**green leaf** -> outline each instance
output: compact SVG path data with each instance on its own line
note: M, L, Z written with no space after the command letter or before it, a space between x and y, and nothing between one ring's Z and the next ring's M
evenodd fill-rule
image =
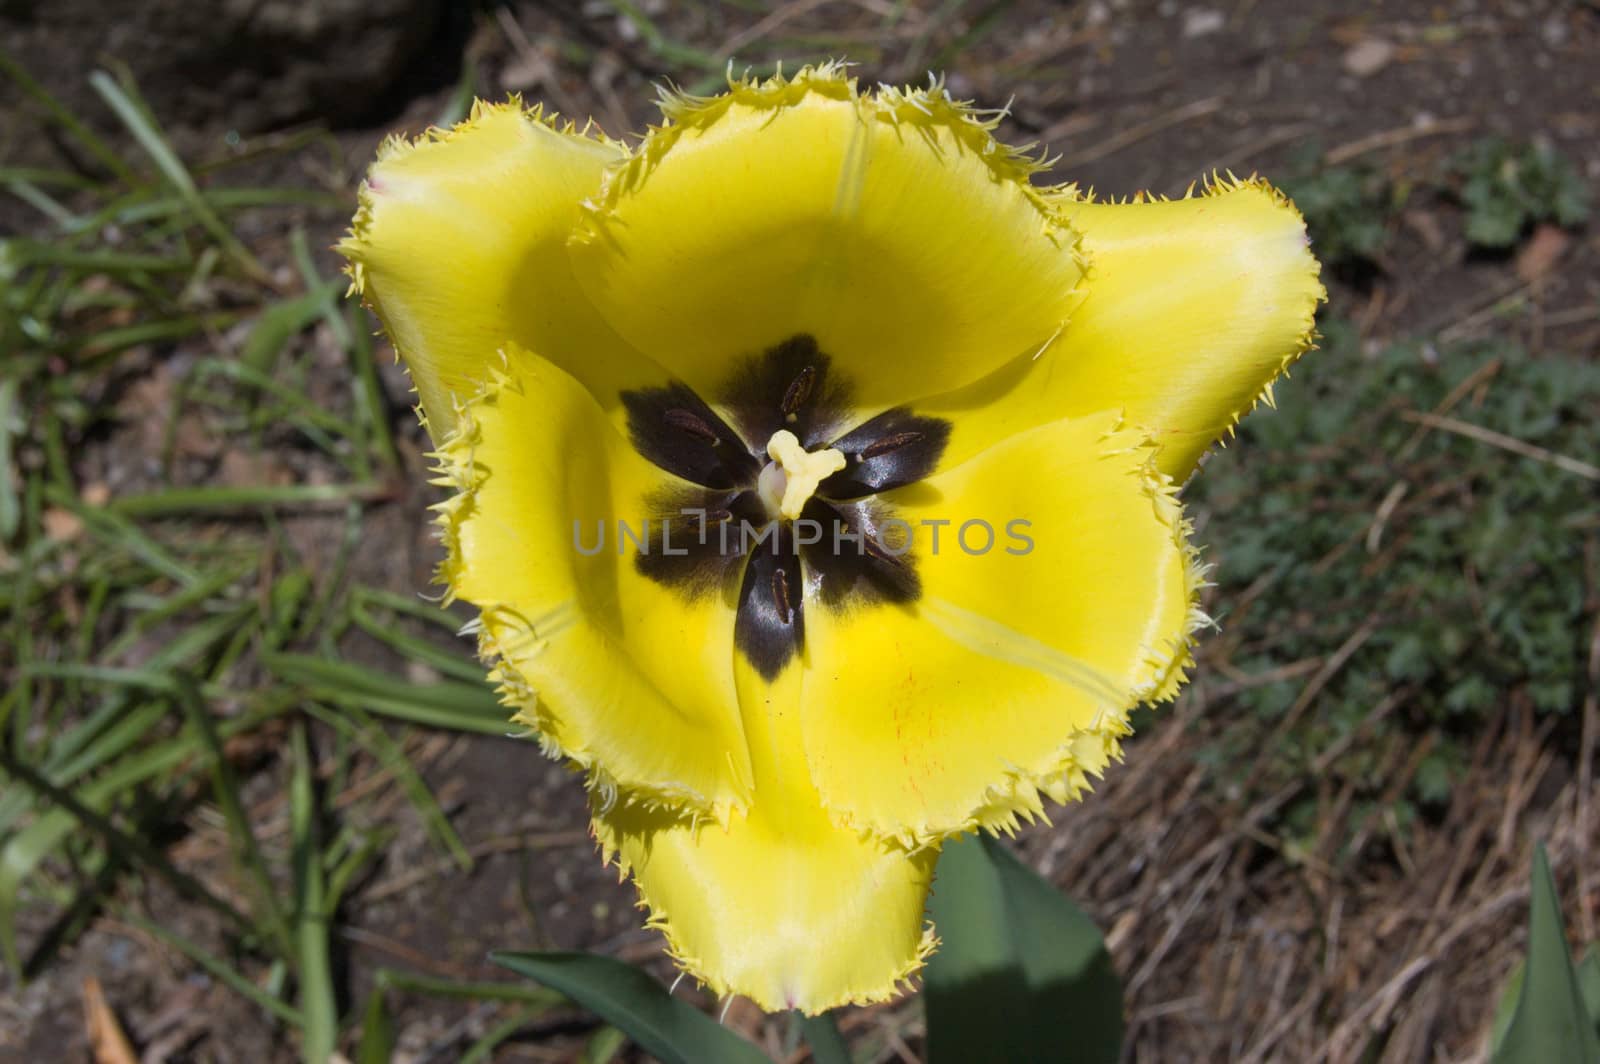
M285 682L304 687L309 697L341 704L355 704L366 712L422 725L503 736L514 729L505 706L486 683L469 684L450 681L427 684L414 683L356 665L299 654L263 653L263 665Z
M126 906L116 907L118 919L123 920L185 955L199 967L240 995L286 1023L298 1027L304 1022L300 1011L260 987L239 970L230 966L171 929L148 919Z
M801 1016L801 1028L805 1041L810 1048L813 1064L852 1064L847 1043L840 1032L834 1014L830 1012L814 1016Z
M20 90L43 106L47 115L57 122L97 159L99 163L119 179L130 182L135 181L135 176L116 150L99 137L50 94L5 51L0 50L0 74L15 82Z
M230 844L237 849L237 857L248 877L255 892L253 916L264 923L285 957L292 955L293 949L289 928L278 902L269 871L243 803L240 783L226 754L210 711L191 678L184 673L176 673L173 678L179 693L177 700L208 757L214 798L228 825Z
M322 316L325 300L338 291L331 282L299 296L270 305L258 316L241 350L240 359L249 369L264 374L270 374L283 351L294 337Z
M1580 993L1586 1011L1594 1027L1600 1034L1600 948L1590 945L1576 970Z
M103 98L200 223L216 241L252 278L270 284L270 276L260 263L226 226L202 196L196 184L143 104L132 91L131 84L120 84L103 71L94 71L89 74L89 83Z
M536 1014L519 1012L492 1028L473 1043L459 1059L459 1064L488 1064L496 1048L513 1036L535 1018Z
M1526 972L1526 960L1519 960L1507 978L1496 1007L1491 1027L1490 1042L1491 1054L1497 1054L1504 1042L1506 1033L1515 1014Z
M380 485L354 483L297 484L232 487L181 487L120 496L107 505L109 511L123 516L144 518L182 516L196 513L253 510L265 507L312 508L346 504L352 501L372 501L383 497L390 490Z
M21 888L37 865L68 837L80 822L64 808L49 809L0 845L0 957L13 972L22 972L15 935L15 917ZM107 769L98 779L70 788L75 801L92 810L106 809L119 795L148 779L181 772L182 766L199 752L195 735L188 733L128 755ZM223 741L259 724L279 710L275 709L230 720L218 728ZM155 715L147 717L138 709L125 717L147 730L166 710L160 703L150 703ZM8 788L9 792L24 793L37 788Z
M619 1057L627 1042L627 1035L616 1026L606 1025L598 1029L587 1041L577 1064L610 1064Z
M1063 1060L1117 1064L1123 1032L1121 986L1099 931L1089 917L992 838L971 836L948 845L939 861L930 908L943 944L929 961L924 978L929 1064L956 1064L978 1060Z
M483 981L461 982L393 968L379 968L375 976L375 983L380 988L460 1000L517 1002L547 1010L565 1004L564 998L556 992L526 987L514 982Z
M17 380L9 378L0 381L0 541L8 541L15 534L21 519L20 478L13 466L13 437L20 437L25 427L17 399L19 386Z
M304 1018L301 1051L304 1064L329 1064L337 1045L338 1016L333 983L322 851L318 831L319 812L313 782L314 768L303 724L297 722L291 733L292 774L289 794L292 853L295 885L300 1008Z
M401 745L392 739L353 703L344 707L343 715L323 710L314 703L308 703L303 707L305 712L327 724L355 742L378 760L383 767L394 774L401 788L413 805L427 833L445 853L452 857L463 871L472 871L473 860L425 780L410 761Z
M371 991L366 1005L356 1064L388 1064L393 1054L397 1037L392 1017L387 1007L385 990L380 985Z
M661 984L645 973L619 961L587 953L549 952L492 952L493 962L563 993L627 1033L640 1047L666 1064L754 1064L768 1060L757 1048L688 1004L672 997Z
M1600 1038L1585 1005L1579 979L1565 937L1560 905L1543 844L1535 852L1531 886L1529 948L1516 1008L1499 1044L1492 1047L1493 1064L1539 1064L1561 1060L1570 1064L1595 1064L1600 1061Z

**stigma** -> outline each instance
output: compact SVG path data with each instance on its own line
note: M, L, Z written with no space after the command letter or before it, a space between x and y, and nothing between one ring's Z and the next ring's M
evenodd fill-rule
M770 437L766 450L771 461L761 470L758 481L758 492L770 515L788 520L797 519L821 482L846 466L846 457L840 450L829 448L807 453L793 433L787 430L779 430Z

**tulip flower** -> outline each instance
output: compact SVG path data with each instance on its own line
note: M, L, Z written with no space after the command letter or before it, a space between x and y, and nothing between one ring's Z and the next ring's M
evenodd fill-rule
M941 842L970 830L1005 831L1077 796L1118 757L1132 708L1173 698L1188 669L1202 575L1176 488L1310 342L1321 288L1300 215L1261 180L1217 180L1185 199L1109 202L1037 181L1042 163L993 139L997 117L952 99L944 88L863 90L841 65L824 65L701 98L664 94L664 120L633 147L520 104L481 105L456 129L386 144L370 171L343 255L412 375L448 498L439 508L447 594L478 607L480 649L514 718L586 774L599 846L632 877L679 965L717 992L810 1012L894 995L937 943L924 907Z

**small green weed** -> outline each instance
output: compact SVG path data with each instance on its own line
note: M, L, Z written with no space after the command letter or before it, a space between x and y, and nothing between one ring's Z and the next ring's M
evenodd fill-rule
M1590 191L1581 176L1566 158L1548 144L1516 145L1490 137L1473 143L1451 161L1451 173L1459 184L1459 197L1467 210L1466 235L1473 245L1493 249L1510 248L1531 225L1545 221L1567 228L1586 222L1590 212Z
M1585 223L1590 213L1589 189L1570 161L1549 145L1515 145L1496 138L1483 138L1450 157L1402 180L1373 165L1361 162L1331 166L1321 164L1318 150L1301 156L1282 186L1304 215L1316 253L1328 269L1341 274L1359 274L1384 265L1401 211L1417 199L1454 202L1465 208L1464 235L1471 246L1495 250L1513 247L1533 224L1545 222L1568 228Z
M1444 801L1463 763L1462 744L1506 697L1524 697L1542 713L1569 714L1581 697L1585 657L1593 628L1594 558L1600 543L1600 498L1590 462L1600 451L1600 364L1558 357L1535 359L1506 346L1446 350L1406 343L1365 359L1349 330L1331 327L1326 348L1297 372L1276 413L1246 420L1236 447L1216 458L1191 491L1193 504L1208 517L1202 538L1215 543L1222 633L1210 650L1229 676L1224 695L1246 709L1212 749L1226 782L1257 794L1306 777L1405 821L1421 806ZM1313 832L1316 807L1311 799L1285 810L1283 831L1308 836ZM1243 779L1227 766L1251 766Z

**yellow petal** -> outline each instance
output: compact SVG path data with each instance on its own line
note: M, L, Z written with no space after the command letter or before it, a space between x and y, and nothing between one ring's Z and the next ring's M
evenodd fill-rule
M1061 336L1038 360L1020 360L967 389L919 405L919 412L951 417L955 424L945 461L955 462L1014 432L1057 417L1121 408L1130 424L1146 430L1158 446L1158 467L1181 482L1206 450L1266 393L1273 379L1311 345L1315 307L1325 297L1300 215L1290 203L1264 182L1223 182L1190 199L1117 204L1063 201L1061 209L1082 234L1082 249L1089 266L1081 302Z
M1073 797L1115 752L1129 709L1142 701L1171 697L1187 662L1198 576L1171 486L1154 468L1141 434L1117 429L1117 415L1103 414L1042 425L997 444L977 458L883 497L911 527L910 547L922 594L906 607L863 608L841 615L808 607L803 726L807 760L825 806L855 826L909 841L937 838L977 824L1002 827L1041 810L1040 793L1060 801ZM883 534L891 550L905 546L903 530Z
M350 261L353 280L379 317L409 369L436 441L453 428L456 404L474 396L489 373L495 354L508 339L549 358L577 377L609 406L619 388L647 383L639 356L624 345L585 301L574 280L565 245L583 200L599 189L603 168L627 154L618 143L574 132L515 100L503 105L476 104L471 118L447 133L435 131L411 144L395 138L384 145L362 188L360 208L350 234L338 249Z
M674 375L712 396L730 364L797 334L814 335L823 351L849 370L861 408L875 410L973 380L1021 352L1036 352L1061 329L1081 270L1075 256L1075 235L1027 182L1033 167L990 137L987 122L941 89L860 96L839 67L824 67L784 80L736 83L728 94L705 100L669 100L667 126L654 130L629 160L611 169L595 210L572 253L580 281L596 306L623 337Z
M755 799L747 815L736 815L725 828L708 822L694 827L664 811L633 807L596 811L596 831L608 856L614 853L633 878L679 963L718 994L743 994L770 1012L797 1008L811 1014L846 1003L862 1004L894 996L933 946L923 910L937 852L928 849L913 855L891 843L866 838L835 825L820 806L802 755L797 704L805 674L793 663L770 684L741 661L735 667L755 764Z
M440 507L448 556L441 574L453 595L481 607L481 649L498 662L492 674L524 723L536 730L550 753L568 755L593 774L603 790L684 804L722 819L749 799L750 769L728 657L733 635L734 610L718 593L688 599L636 571L636 545L618 540L618 519L638 529L652 499L675 480L637 455L579 383L548 361L512 348L484 394L462 408L457 431L440 446L442 481L457 492Z

